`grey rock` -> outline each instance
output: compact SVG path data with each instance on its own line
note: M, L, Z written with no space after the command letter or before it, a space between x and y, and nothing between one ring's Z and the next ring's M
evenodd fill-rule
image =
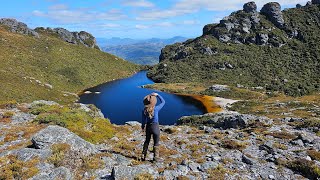
M226 85L223 85L215 84L213 85L209 88L211 91L217 92L228 91L231 89Z
M304 144L302 140L300 139L299 139L289 142L294 145L301 146L299 147L304 147Z
M311 6L312 4L311 0L310 2L309 0L306 4L306 6Z
M223 42L227 42L231 40L231 37L227 35L220 35L219 38L220 41Z
M259 45L266 45L268 43L269 39L269 38L268 34L263 34L259 33L256 38L258 46Z
M16 124L29 122L33 121L36 117L35 115L27 113L20 112L16 112L12 117L11 119L13 124Z
M147 173L153 175L157 174L158 173L152 166L148 165L141 165L132 167L128 166L115 166L112 170L112 178L114 178L114 180L124 180L122 179L132 180L137 176L141 174L143 174Z
M133 126L141 126L141 123L136 121L129 121L125 123L126 125Z
M27 25L21 22L19 22L15 19L5 18L1 18L0 20L0 24L3 25L7 26L9 27L11 32L34 36L38 38L39 38L39 34L35 31L31 29L28 28Z
M191 164L190 162L188 166L191 171L195 172L199 172L200 164L192 162Z
M304 7L300 4L296 4L296 8L301 8Z
M164 179L169 179L167 180L171 179L169 180L173 179L176 179L179 175L177 171L173 170L165 170L165 171L161 173L161 174Z
M198 123L202 125L204 124L208 126L212 126L216 128L221 128L225 129L234 128L240 129L238 128L245 128L250 126L258 122L261 123L268 125L274 122L270 119L266 117L262 117L251 115L242 114L235 112L224 112L222 113L213 113L215 114L210 113L203 115L199 115L189 116L191 117L186 116L181 118L177 121L177 124L196 124ZM200 119L203 118L206 119L200 122L191 120L194 118Z
M53 31L58 34L61 39L69 43L76 44L77 44L77 41L72 32L69 31L63 28L54 28Z
M218 163L213 161L208 161L210 162L206 162L201 165L199 169L203 172L209 169L218 167Z
M252 165L256 164L258 162L256 160L252 158L247 156L244 154L242 156L242 161L247 164Z
M72 180L73 178L73 177L69 169L68 169L64 167L60 167L53 169L49 172L41 172L37 175L31 178L30 180L38 180L51 179L55 179Z
M257 6L255 2L249 2L243 5L243 10L248 13L255 13L257 10Z
M35 158L40 158L38 159L44 160L48 158L51 154L51 150L34 149L30 148L21 148L23 149L14 150L12 153L12 154L17 155L18 159L23 161L27 161L31 160Z
M71 132L67 129L62 127L50 125L46 128L40 131L32 137L32 142L35 147L39 149L50 149L53 144L55 144L66 143L70 145L72 151L78 152L81 155L87 156L91 154L96 153L97 151L96 147L92 144L84 140L75 134Z
M211 55L215 54L210 47L207 47L203 49L204 54Z
M310 134L300 133L298 137L298 139L301 139L304 143L308 143L311 144L314 140L315 138Z
M278 27L280 28L284 27L285 22L283 16L282 12L281 11L281 5L279 3L275 2L272 2L265 4L261 10L261 13L266 15L269 20Z

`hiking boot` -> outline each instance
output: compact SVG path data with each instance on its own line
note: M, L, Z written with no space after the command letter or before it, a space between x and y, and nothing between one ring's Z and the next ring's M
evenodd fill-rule
M154 146L153 149L154 157L153 158L153 162L159 162L163 160L159 157L159 146Z
M142 161L145 161L147 156L148 146L144 144L142 154Z

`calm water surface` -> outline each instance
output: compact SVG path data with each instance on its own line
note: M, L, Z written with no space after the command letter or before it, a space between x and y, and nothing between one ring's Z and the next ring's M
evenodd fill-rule
M167 102L159 114L159 120L161 125L173 125L180 117L188 115L202 114L206 113L204 107L198 102L189 98L182 96L141 88L142 85L153 84L154 82L146 76L147 71L141 71L131 77L106 83L87 90L94 92L90 94L84 94L80 96L80 103L96 105L111 122L115 124L123 124L128 121L137 121L141 122L141 117L143 106L142 100L147 95L153 92L159 93ZM102 92L99 94L93 93L95 92Z

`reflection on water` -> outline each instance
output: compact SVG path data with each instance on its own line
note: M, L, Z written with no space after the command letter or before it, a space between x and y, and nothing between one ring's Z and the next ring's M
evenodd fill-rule
M101 109L106 118L109 118L112 123L117 124L123 124L128 121L141 121L141 118L143 106L142 99L148 94L155 92L154 90L141 88L142 85L153 84L154 82L146 76L147 71L141 71L131 77L106 83L93 88L87 89L93 93L80 95L79 103L94 104L100 109ZM192 98L185 96L183 96L156 91L157 92L166 100L166 104L160 112L159 115L161 125L173 125L180 117L188 115L193 115L206 113L206 109L203 107L202 103ZM101 92L99 95L93 92Z

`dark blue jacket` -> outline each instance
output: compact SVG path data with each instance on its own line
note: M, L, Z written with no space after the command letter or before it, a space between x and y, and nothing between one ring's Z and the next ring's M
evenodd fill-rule
M158 94L157 98L158 97L160 101L160 104L156 106L155 105L154 114L153 118L150 119L147 115L146 116L143 109L142 113L142 127L146 126L145 125L145 124L150 123L159 123L159 120L158 113L162 108L165 104L165 101L162 96Z

